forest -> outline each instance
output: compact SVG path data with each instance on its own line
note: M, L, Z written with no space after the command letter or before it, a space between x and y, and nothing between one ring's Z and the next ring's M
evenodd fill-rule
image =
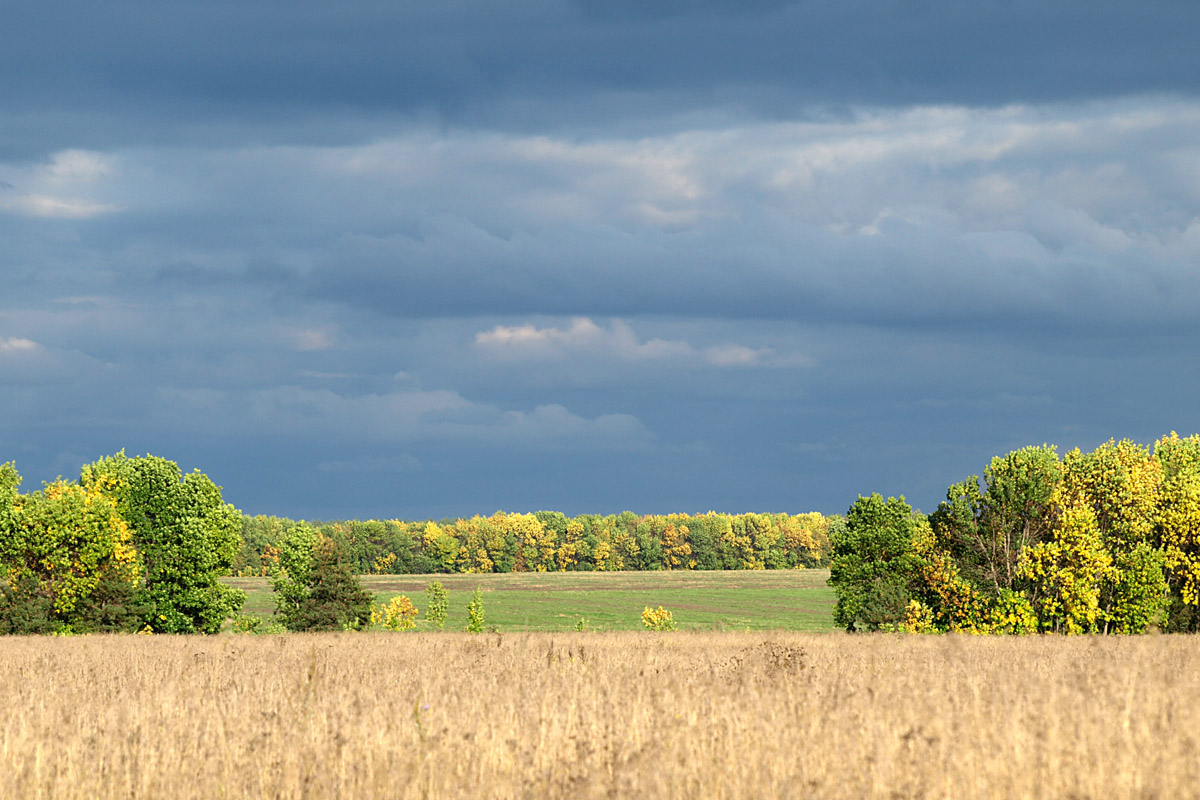
M234 575L270 575L278 568L281 549L296 525L312 529L321 538L333 541L356 574L403 574L573 571L779 569L827 566L830 550L830 532L842 525L842 519L814 512L799 514L677 514L640 516L630 512L607 516L591 515L568 517L559 512L507 513L500 511L486 517L424 521L379 520L306 523L278 517L246 516L242 518L242 546L232 565Z

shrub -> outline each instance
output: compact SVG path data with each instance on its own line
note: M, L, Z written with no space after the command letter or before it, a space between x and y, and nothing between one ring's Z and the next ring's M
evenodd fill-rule
M675 631L677 628L673 618L673 613L660 606L656 609L652 609L648 606L644 608L641 616L643 623L647 630L666 631Z
M376 607L371 614L371 624L392 631L401 631L412 630L415 626L415 621L418 611L416 607L406 595L399 595L392 598L388 603Z

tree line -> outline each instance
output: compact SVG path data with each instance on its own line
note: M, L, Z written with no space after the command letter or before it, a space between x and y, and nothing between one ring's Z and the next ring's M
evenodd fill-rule
M276 517L246 516L222 499L220 487L200 471L184 474L176 463L153 455L129 457L122 452L83 466L77 480L58 479L33 492L21 493L21 477L12 463L0 464L0 634L140 631L151 633L214 633L239 612L246 595L219 580L228 575L270 575L277 595L278 614L288 627L361 626L370 610L370 598L357 587L355 575L590 570L757 569L811 567L828 565L832 536L843 520L818 514L721 514L640 516L633 514L568 516L550 511L416 522L370 520L311 523Z
M931 515L915 512L902 498L860 497L850 508L844 525L833 530L830 584L839 595L834 618L849 630L901 630L924 632L1113 634L1144 632L1152 627L1166 631L1200 631L1200 436L1180 437L1174 432L1147 446L1127 440L1111 440L1090 452L1075 449L1060 457L1055 446L1026 447L992 459L982 474L949 486L945 499Z
M776 569L828 566L831 534L843 521L814 512L803 514L680 514L640 516L628 511L617 515L583 515L571 518L559 512L543 511L535 513L506 513L436 521L371 520L312 523L268 516L247 516L242 519L242 545L232 565L235 575L273 575L286 557L285 548L297 525L312 529L313 535L334 542L357 574L400 574L565 571Z

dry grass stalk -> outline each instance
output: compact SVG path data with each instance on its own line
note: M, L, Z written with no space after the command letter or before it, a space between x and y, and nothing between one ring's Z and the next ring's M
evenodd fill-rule
M577 634L339 634L262 637L155 637L9 638L0 643L0 798L128 798L678 797L1200 798L1200 683L1196 639L1186 636L1094 639L810 635L581 633Z

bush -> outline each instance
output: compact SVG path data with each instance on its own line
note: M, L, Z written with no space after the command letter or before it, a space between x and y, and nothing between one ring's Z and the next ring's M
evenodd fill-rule
M644 608L641 617L643 623L647 630L666 631L675 631L677 628L673 618L673 613L660 606L656 609L652 609L648 606Z
M404 631L413 629L418 611L416 607L406 595L398 595L385 604L376 607L371 614L371 624L392 631Z

